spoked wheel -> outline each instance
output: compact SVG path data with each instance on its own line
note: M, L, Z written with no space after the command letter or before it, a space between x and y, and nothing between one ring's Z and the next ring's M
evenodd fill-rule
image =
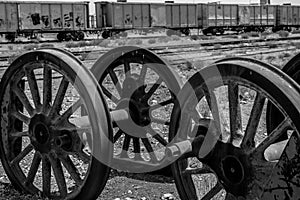
M130 118L114 124L114 134L113 141L115 149L115 153L113 167L121 170L139 173L142 172L150 172L166 166L161 164L164 157L164 149L169 141L169 135L170 115L174 106L178 103L176 96L180 89L181 84L180 80L170 67L154 53L142 48L129 46L115 49L102 56L92 67L92 72L98 80L109 106L110 110L126 109Z
M172 165L172 169L179 195L183 199L293 199L298 198L300 190L297 184L299 180L299 134L300 126L298 122L300 114L300 90L298 85L282 72L271 66L253 62L232 60L220 62L208 67L203 68L186 83L178 96L181 107L175 108L172 113L170 131L171 135L176 133L174 141L191 140L196 136L197 140L193 145L193 153L184 154ZM284 118L270 134L266 134L266 108L269 101L280 111ZM283 134L288 134L289 141L284 142L276 142Z
M300 84L300 68L299 70L300 64L300 54L299 54L295 56L282 68L282 71L286 73L288 75L299 84ZM268 105L267 112L268 119L267 122L267 128L269 134L281 121L282 121L284 117L276 107L269 103ZM279 138L280 141L285 140L287 139L287 135L283 135L283 136Z
M44 49L27 53L21 56L12 63L3 76L0 84L1 124L0 153L3 166L11 182L18 189L33 194L40 194L49 198L66 199L96 199L104 187L109 173L109 168L100 162L106 162L101 153L105 152L105 156L112 156L107 137L113 133L108 116L108 110L103 102L103 98L99 94L100 89L92 74L87 70L74 58L60 50L52 49ZM88 127L79 127L81 108L85 108L87 115L84 119L91 125Z

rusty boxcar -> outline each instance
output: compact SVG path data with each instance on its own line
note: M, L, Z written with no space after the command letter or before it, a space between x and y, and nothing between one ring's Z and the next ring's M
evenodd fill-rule
M16 34L24 33L29 34L36 32L40 32L44 33L48 32L53 32L58 33L57 38L60 40L66 40L73 39L78 40L83 39L84 35L82 31L87 29L89 25L88 20L89 13L88 6L88 2L77 2L73 3L67 2L45 2L47 1L39 2L16 2L10 2L12 3L4 2L0 2L0 33L6 33L12 41Z
M161 3L133 3L111 2L95 2L96 13L97 29L103 29L102 36L104 39L117 33L132 29L144 29L158 27L166 27L166 9L165 4Z
M290 31L292 27L299 28L300 26L300 6L282 5L283 6L278 6L278 10L277 25L277 29L284 29Z
M173 3L171 4L166 4L166 9L167 27L170 31L167 31L167 35L171 35L172 34L172 30L179 31L185 35L189 35L190 33L190 29L193 28L197 28L197 5L195 4L185 4L181 3L181 4L177 3Z
M204 34L210 33L215 34L219 33L223 35L224 31L230 27L236 27L238 24L238 5L236 4L224 4L208 3L210 4L206 4L206 8L202 14L205 15L205 19L207 20L205 28L203 31Z

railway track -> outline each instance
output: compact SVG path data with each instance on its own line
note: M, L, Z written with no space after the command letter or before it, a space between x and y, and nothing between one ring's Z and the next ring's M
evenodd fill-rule
M289 38L278 38L266 40L256 39L258 40L254 40L224 41L205 41L198 44L167 45L162 46L150 47L148 49L153 51L161 56L165 59L168 60L171 65L176 66L189 63L202 61L203 62L224 58L232 52L235 52L235 56L253 56L261 54L270 54L278 52L287 51L292 51L297 49L293 46L286 48L288 40L296 40L300 39L300 37L291 37ZM103 49L95 50L88 50L78 51L70 50L71 53L82 60L88 67L92 65L97 58L105 53L110 50L109 48L104 50ZM8 66L8 63L7 63L11 56L0 56L0 78ZM276 48L270 48L270 44L267 43L274 40ZM195 55L197 54L201 54L201 57ZM173 56L177 56L176 60ZM216 45L218 44L223 46Z

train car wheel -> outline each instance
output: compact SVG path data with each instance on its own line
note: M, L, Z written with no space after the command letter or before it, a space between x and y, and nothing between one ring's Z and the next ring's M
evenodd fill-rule
M57 40L60 42L64 40L65 38L65 33L63 32L59 32L57 35Z
M169 141L169 134L168 130L170 121L170 114L172 110L177 104L177 100L176 95L179 91L181 87L181 81L177 75L168 64L151 51L142 48L129 46L113 49L98 59L91 69L96 78L99 80L99 84L106 97L110 110L123 109L127 109L129 113L130 118L124 122L115 125L113 141L116 149L114 163L113 167L124 171L137 172L151 172L162 168L166 166L161 164L164 158L164 150ZM168 174L171 174L169 169Z
M78 39L79 41L84 40L85 36L84 32L80 31L78 31Z
M300 63L300 54L298 54L292 58L282 69L282 71L286 73L288 75L299 84L300 84L300 69L299 71ZM270 103L269 102L267 112L268 120L267 127L268 133L272 132L276 127L281 121L284 117L276 107ZM287 135L284 135L280 138L278 139L281 141L287 139Z
M102 37L103 39L107 39L107 38L111 37L112 33L109 31L106 30L102 32Z
M101 90L93 76L78 60L63 51L54 49L43 49L24 54L18 58L11 64L2 77L0 86L1 122L0 153L2 164L9 179L16 188L24 192L41 195L45 197L57 199L96 199L106 184L109 173L109 168L101 162L108 156L113 156L106 137L112 134L112 130L107 108L103 101L103 97L97 92ZM90 125L89 127L81 127L75 122L80 116L81 107L85 108L87 114L86 118ZM84 137L88 139L87 143L81 142ZM100 152L105 152L105 157L101 158Z
M298 148L300 143L299 133L300 129L299 119L300 115L300 87L293 80L281 71L269 65L241 60L230 60L219 62L207 67L202 68L199 72L192 76L183 87L178 96L180 107L176 107L172 112L170 131L178 142L196 137L199 129L206 130L200 142L193 144L198 149L196 153L183 155L172 165L173 176L181 199L282 199L287 198L292 199L297 198L300 191L297 185L299 174L290 175L290 171L298 171L299 152ZM266 123L267 117L265 113L268 101L272 103L281 113L284 117L278 125L270 134L266 134ZM288 132L288 140L277 143L278 138ZM250 94L247 100L241 98L241 93L246 91Z

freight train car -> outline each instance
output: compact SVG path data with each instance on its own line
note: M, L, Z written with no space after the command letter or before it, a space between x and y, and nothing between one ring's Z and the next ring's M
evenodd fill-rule
M103 38L107 38L113 35L127 30L134 29L148 29L158 27L166 27L166 9L165 4L159 3L137 3L103 2L96 2L95 5L96 10L96 14L97 28L103 30L102 35Z
M17 34L49 33L57 33L57 39L61 41L64 40L80 40L84 38L84 33L82 32L89 27L88 17L89 15L88 2L78 2L74 3L62 2L47 2L43 1L38 3L34 2L0 2L0 33L5 33L8 39L13 41Z
M290 31L293 28L300 28L300 6L282 5L283 6L278 6L277 12L278 14L276 20L276 27L274 27L274 31L281 30L286 30Z
M175 3L132 3L110 2L95 2L96 12L97 26L98 30L103 30L102 35L104 39L118 33L133 29L147 29L164 28L168 29L167 35L182 33L186 35L190 35L190 29L198 28L199 26L203 26L203 22L197 18L199 10L197 4Z

